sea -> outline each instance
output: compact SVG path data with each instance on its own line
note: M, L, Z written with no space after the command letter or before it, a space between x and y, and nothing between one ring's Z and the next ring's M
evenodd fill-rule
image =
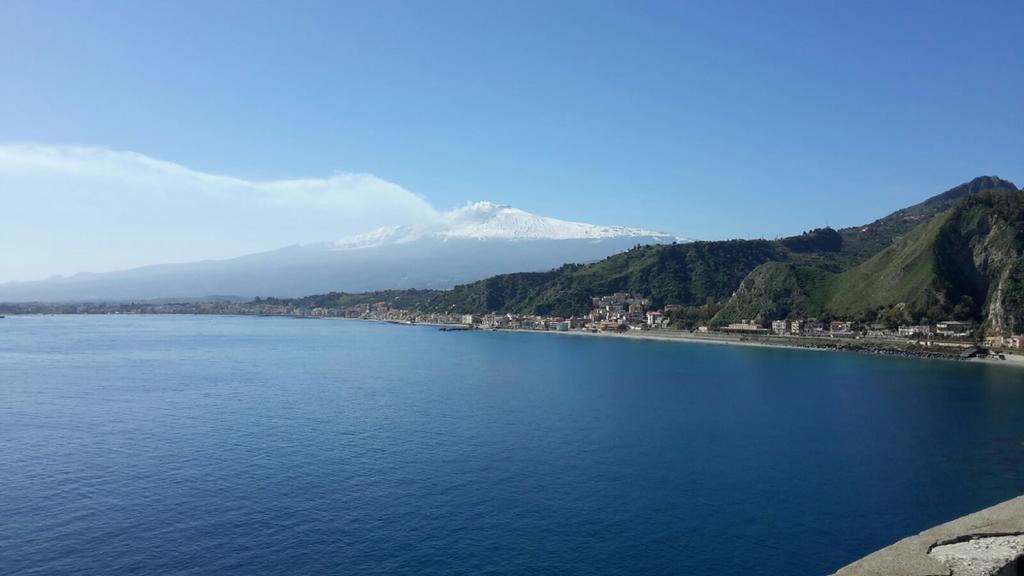
M0 575L278 575L535 575L824 575L902 537L1024 493L1024 371L996 365L827 352L562 335L497 332L440 332L437 328L339 320L213 316L15 316L0 320Z

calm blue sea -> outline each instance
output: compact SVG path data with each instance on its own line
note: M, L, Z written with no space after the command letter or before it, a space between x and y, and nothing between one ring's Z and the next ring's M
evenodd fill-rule
M434 329L357 322L235 317L64 317L10 317L0 321L0 574L360 574L560 574L821 575L908 534L1024 492L1024 373L1005 367L831 353L513 333L443 333Z

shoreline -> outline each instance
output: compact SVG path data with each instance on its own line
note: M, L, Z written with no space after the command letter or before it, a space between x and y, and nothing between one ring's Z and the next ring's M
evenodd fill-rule
M933 348L915 349L902 348L894 342L879 340L852 340L828 338L808 338L761 336L754 340L748 336L723 334L700 334L677 330L633 331L621 333L600 331L578 330L561 331L501 328L503 329L484 329L463 324L411 323L392 320L369 318L349 318L333 316L318 317L270 314L125 313L103 315L128 316L215 316L357 321L400 326L418 326L456 332L497 332L564 335L583 337L614 338L618 339L783 349L825 352L846 352L866 355L952 361L1024 369L1024 355L1010 352L996 352L1004 355L1005 360L993 356L962 358L957 354ZM89 316L95 314L17 314L13 316L57 316L72 315Z
M842 345L842 341L828 340L819 344L806 340L795 342L776 342L760 340L746 340L741 337L696 335L684 332L668 333L623 333L576 331L549 331L518 329L498 329L493 332L535 333L654 341L780 349L799 350L817 352L845 352L865 355L910 358L925 360L940 360L990 365L1024 369L1024 356L1015 354L1005 354L1005 360L992 357L984 357L960 358L955 355L932 350L903 350L879 341L870 341L865 343L876 345L871 350ZM493 331L475 329L472 331Z

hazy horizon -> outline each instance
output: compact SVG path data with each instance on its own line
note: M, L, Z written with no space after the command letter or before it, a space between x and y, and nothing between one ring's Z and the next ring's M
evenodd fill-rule
M1014 39L1024 23L1024 7L1000 2L939 5L931 3L786 4L648 3L626 9L613 3L486 5L470 3L302 3L286 9L254 4L243 11L195 2L133 6L101 1L80 3L8 2L0 10L0 191L5 219L0 241L12 248L0 267L0 282L236 256L358 234L376 227L424 223L468 202L491 201L570 221L641 228L699 239L778 237L825 225L860 225L981 175L996 175L1020 184L1024 45Z

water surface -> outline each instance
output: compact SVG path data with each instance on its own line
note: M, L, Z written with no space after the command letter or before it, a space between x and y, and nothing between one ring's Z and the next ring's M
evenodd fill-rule
M822 575L898 538L1024 492L1024 373L1007 367L836 353L513 333L442 333L433 329L357 322L235 317L137 316L10 317L0 321L0 573L9 574L717 574Z

